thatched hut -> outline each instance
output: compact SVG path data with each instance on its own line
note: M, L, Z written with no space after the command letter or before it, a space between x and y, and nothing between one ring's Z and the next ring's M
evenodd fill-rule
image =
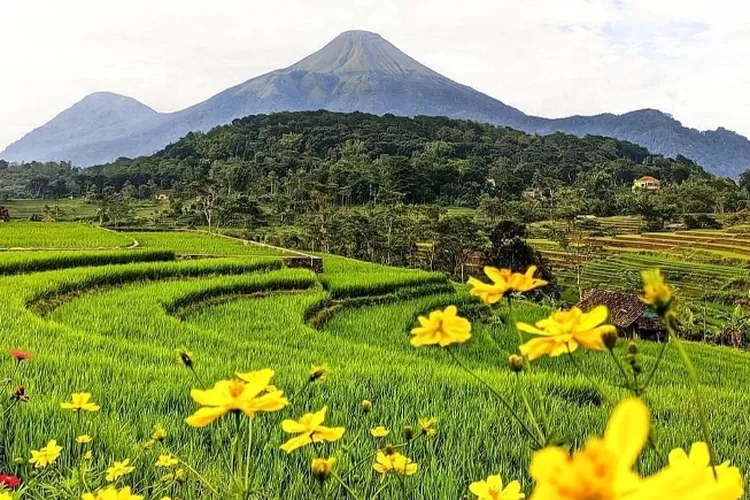
M616 326L621 337L628 338L662 341L666 341L667 335L666 330L655 313L642 302L636 294L601 290L596 290L587 294L577 306L586 313L598 305L604 305L608 307L610 314L610 322Z

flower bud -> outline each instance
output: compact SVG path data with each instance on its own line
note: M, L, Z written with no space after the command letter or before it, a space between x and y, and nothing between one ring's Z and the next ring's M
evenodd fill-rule
M24 385L21 385L17 387L17 388L11 396L11 399L20 402L28 402L30 397L26 394Z
M508 359L508 363L511 370L516 373L521 372L524 368L524 364L525 362L523 357L515 354L511 354Z
M329 478L331 474L336 461L336 457L331 457L327 459L319 458L314 458L311 465L312 475L320 482L324 482Z
M194 358L193 353L184 348L177 349L178 358L181 363L188 368L192 369L194 362Z
M638 349L637 345L634 341L630 341L629 343L628 341L627 349L628 353L633 354L633 355L637 354Z
M371 401L367 400L363 400L361 403L361 408L365 413L369 413L372 409L372 405Z
M396 449L393 445L389 444L384 447L383 451L385 455L390 456L396 453Z
M403 435L404 437L407 441L412 439L414 435L414 428L410 425L406 425L403 429Z
M325 364L317 366L311 366L309 382L323 381L329 373L330 371L329 367Z
M612 350L616 345L618 339L618 335L616 331L609 331L602 334L602 340L607 349Z

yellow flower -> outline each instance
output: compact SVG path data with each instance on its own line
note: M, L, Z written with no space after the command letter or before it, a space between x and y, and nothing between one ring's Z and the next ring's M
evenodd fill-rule
M333 470L336 461L336 457L331 457L327 459L321 458L317 458L313 459L311 466L312 473L315 478L319 481L323 482L329 478Z
M714 479L714 472L710 464L710 455L708 445L704 442L696 442L691 447L689 455L681 448L674 449L670 452L668 457L670 466L674 468L683 468L687 469L686 474L697 473L707 475L709 479ZM740 498L743 494L743 482L742 475L738 468L730 466L730 461L726 461L715 467L718 482L726 485L730 489L732 483L736 484L736 498Z
M508 292L514 292L524 293L536 288L548 285L547 281L537 279L533 277L537 269L537 266L530 266L524 274L518 273L514 273L509 269L500 269L493 267L485 267L484 271L487 276L493 282L490 284L485 283L475 278L470 278L467 283L472 286L470 293L471 295L480 297L486 304L493 304L498 302Z
M504 489L501 475L491 475L484 481L473 482L469 487L470 492L477 496L479 500L521 500L525 498L525 494L521 492L521 487L519 481L511 481Z
M156 467L165 468L169 468L178 464L180 459L169 454L161 454L155 464Z
M95 494L87 493L82 496L82 500L141 500L145 497L133 494L130 487L125 487L118 491L114 486L110 486L104 489L98 490Z
M0 492L0 500L13 500L10 494L8 493Z
M179 468L174 472L174 477L176 481L181 482L185 480L187 475L185 469L181 468Z
M89 450L83 455L83 459L86 460L91 460L93 459L93 455L91 451Z
M693 500L735 500L742 492L742 487L736 481L715 481L711 475L694 473L687 468L668 466L650 477L642 478L632 469L648 438L650 425L648 409L640 399L630 398L621 402L613 411L603 437L590 438L582 449L570 456L566 448L547 447L534 454L530 468L530 475L537 483L530 500L558 499L563 500L655 500L670 499Z
M167 433L165 429L162 425L158 424L154 427L151 437L152 440L156 441L160 441L167 437Z
M370 432L373 437L380 438L388 436L391 432L383 426L378 426L374 428L370 430Z
M320 381L322 382L326 378L330 371L330 370L327 364L323 364L321 365L314 365L311 367L309 379L311 382Z
M558 311L551 314L548 318L538 321L535 326L524 323L517 323L518 330L541 336L530 340L520 346L521 353L525 355L531 360L535 359L545 354L554 357L567 352L576 350L579 344L589 349L601 350L605 348L602 338L602 334L616 331L616 327L610 324L603 324L607 321L609 313L606 306L598 306L586 314L578 308L574 307L568 311Z
M97 412L100 410L100 406L90 401L92 395L89 393L74 393L72 396L72 401L70 402L61 403L61 408L79 412L83 411L90 412Z
M92 438L88 435L83 435L76 437L76 442L83 445L88 444L92 442Z
M220 417L230 412L242 412L252 419L256 412L263 411L269 412L280 410L288 404L288 400L283 396L283 391L273 391L261 395L273 376L275 372L269 369L237 374L238 379L226 380L217 382L213 388L208 390L192 389L191 395L195 402L204 407L197 411L185 421L193 427L205 427Z
M411 334L415 336L411 339L411 345L415 347L438 344L442 347L455 343L462 343L468 340L471 336L471 324L467 319L457 315L457 306L451 305L442 311L438 310L430 312L429 317L419 316L418 320L421 326L412 329Z
M641 274L644 285L643 290L642 302L650 306L656 311L661 314L669 309L672 299L672 293L670 288L665 282L660 269L643 270Z
M109 482L113 482L135 470L135 467L129 465L130 463L130 459L126 459L121 462L115 461L113 465L106 470L106 480Z
M49 465L54 464L60 455L62 450L62 446L59 446L55 440L50 440L46 446L38 450L32 450L31 453L32 457L29 459L29 463L34 465L38 469L44 468Z
M397 452L389 455L379 451L376 457L376 463L373 464L373 469L382 474L393 472L400 475L410 476L416 473L418 466L412 460Z
M419 418L419 426L423 434L431 437L436 435L437 431L437 419L433 417L431 418Z
M320 411L303 415L298 421L287 419L281 422L281 426L284 432L292 434L301 434L298 436L290 439L280 447L282 450L288 453L308 444L327 441L332 442L341 438L345 432L345 427L339 427L332 428L321 426L325 419L327 407L323 407Z

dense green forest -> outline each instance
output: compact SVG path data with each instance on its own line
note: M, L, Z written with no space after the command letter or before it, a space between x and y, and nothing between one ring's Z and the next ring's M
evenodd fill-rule
M366 204L394 198L409 204L435 204L477 207L482 196L496 197L505 202L519 201L529 189L539 189L551 196L562 187L576 187L591 198L586 211L600 215L616 214L613 193L619 188L629 188L635 178L650 174L668 184L678 184L690 179L711 179L701 167L683 156L671 159L651 154L640 146L608 138L591 136L580 138L560 133L548 136L534 136L507 128L437 117L406 118L389 115L381 117L360 113L345 114L322 111L250 116L205 133L192 133L148 158L120 159L112 164L82 170L71 169L69 165L29 164L30 176L23 185L19 168L1 164L3 193L7 196L29 195L50 197L85 194L93 187L121 190L128 182L145 195L148 188L186 188L197 183L203 185L213 184L228 193L245 193L260 199L285 198L284 205L309 202L313 192L326 193L336 205Z

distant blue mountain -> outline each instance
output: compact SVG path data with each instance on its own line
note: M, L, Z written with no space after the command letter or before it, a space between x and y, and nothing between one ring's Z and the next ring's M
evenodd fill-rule
M291 66L255 78L224 91L192 107L173 113L159 113L131 98L109 93L92 94L6 148L0 157L10 161L51 160L68 160L81 167L108 162L123 156L131 157L152 153L192 131L204 131L246 115L290 111L325 109L344 112L359 111L377 114L449 116L508 126L533 133L546 134L561 131L578 135L593 134L613 137L638 143L654 152L674 156L681 154L695 160L714 173L735 177L750 165L750 140L729 130L701 131L684 127L670 116L657 110L642 110L620 115L575 116L561 119L549 119L531 116L473 89L442 76L408 56L377 34L363 31L350 31L341 34L322 49Z

